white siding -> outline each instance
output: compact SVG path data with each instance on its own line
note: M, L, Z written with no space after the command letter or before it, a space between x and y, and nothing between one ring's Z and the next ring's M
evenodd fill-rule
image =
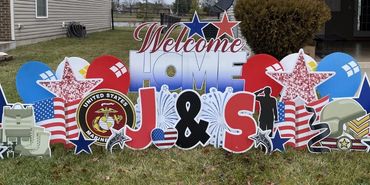
M79 22L87 27L87 32L89 33L93 31L108 29L111 27L111 0L48 0L48 18L36 18L35 5L35 0L14 0L14 15L15 39L18 41L36 39L48 37L53 37L62 35L66 35L66 29L62 27L62 22L66 22L66 23L74 21ZM22 25L23 29L18 29L18 25Z

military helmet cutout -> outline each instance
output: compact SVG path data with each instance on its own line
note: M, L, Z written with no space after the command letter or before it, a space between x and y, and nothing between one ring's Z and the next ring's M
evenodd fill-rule
M329 103L329 104L324 107L321 113L320 117L320 121L328 124L330 128L331 132L330 136L328 137L338 137L342 135L343 133L343 126L348 122L355 119L365 115L367 113L366 112L359 103L352 99L340 99Z

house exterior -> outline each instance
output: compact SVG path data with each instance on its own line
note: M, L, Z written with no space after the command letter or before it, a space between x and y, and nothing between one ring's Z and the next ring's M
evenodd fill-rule
M361 40L366 39L367 41L370 37L370 0L354 0L356 1L348 0L325 0L331 10L332 15L332 19L328 21L325 25L324 34L324 38L331 40Z
M328 40L370 40L370 0L325 0L326 4L330 7L332 17L329 21L325 23L324 27L317 35L321 38ZM235 0L219 0L214 7L214 11L220 13L227 9L228 15L233 16L233 9L232 2Z
M17 45L21 45L33 43L58 37L65 36L68 23L74 21L79 23L85 25L88 33L110 29L111 27L111 0L0 0L0 41L15 41Z

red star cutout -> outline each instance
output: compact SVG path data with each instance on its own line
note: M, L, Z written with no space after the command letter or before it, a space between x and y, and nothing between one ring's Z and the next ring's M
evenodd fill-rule
M304 54L303 50L299 50L299 57L297 62L292 72L266 72L270 77L285 87L282 96L282 100L285 101L290 100L294 100L299 97L306 103L309 103L313 101L317 100L317 95L315 89L316 87L333 76L336 72L310 72L307 66L304 58Z
M89 79L77 80L73 73L72 69L68 61L66 61L62 78L61 80L38 80L37 83L44 88L55 95L55 96L63 98L66 102L66 103L81 99L85 96L84 95L92 90L102 82L102 79Z
M223 35L224 34L226 34L234 38L234 35L232 29L234 27L240 23L240 21L229 21L229 19L226 12L225 12L221 21L219 22L217 22L211 23L220 29L218 31L217 37L219 37Z

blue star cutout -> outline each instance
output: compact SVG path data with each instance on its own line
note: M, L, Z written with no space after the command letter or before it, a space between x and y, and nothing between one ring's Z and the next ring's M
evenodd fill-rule
M82 135L84 134L79 133L79 136L77 140L69 140L74 146L75 144L75 149L74 153L77 155L81 153L82 152L86 152L84 153L91 154L92 152L90 146L97 141L95 140L90 140L92 139L86 140L85 137Z
M280 134L279 129L277 129L274 134L274 137L270 139L272 139L273 149L273 151L277 151L284 152L285 150L285 143L286 143L291 139L289 138L282 138Z
M204 34L202 29L210 23L201 22L200 23L199 18L196 11L193 16L192 22L184 22L183 24L190 29L188 34L188 38L192 37L195 34L199 35L199 36L204 38Z
M359 96L354 98L354 100L358 102L367 112L368 113L370 113L370 89L369 80L366 73L364 75L360 89L361 89Z

